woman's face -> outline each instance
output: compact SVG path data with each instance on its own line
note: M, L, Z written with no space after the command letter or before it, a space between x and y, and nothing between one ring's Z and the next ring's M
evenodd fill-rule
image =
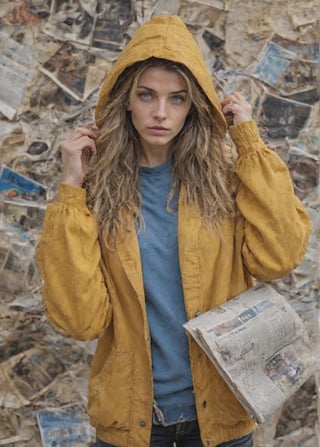
M128 109L131 113L132 122L140 137L140 141L146 163L154 165L162 162L167 159L169 147L172 140L180 131L182 128L191 106L191 101L187 89L186 81L179 74L174 71L158 67L150 67L143 72L138 81L135 91L131 92L130 101Z

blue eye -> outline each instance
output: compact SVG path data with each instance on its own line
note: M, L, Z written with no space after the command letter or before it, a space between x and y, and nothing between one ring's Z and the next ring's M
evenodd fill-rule
M143 100L148 100L152 98L152 96L150 92L140 92L138 95L139 98Z
M180 104L184 102L186 98L184 97L186 96L180 95L175 95L171 97L172 101L176 104Z

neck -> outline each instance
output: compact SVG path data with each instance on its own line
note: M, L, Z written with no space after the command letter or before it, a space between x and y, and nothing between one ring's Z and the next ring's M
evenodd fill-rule
M142 150L142 152L140 160L140 166L144 166L153 167L158 166L163 163L168 159L168 151L165 150L164 151L162 147L161 150L147 150L149 151Z

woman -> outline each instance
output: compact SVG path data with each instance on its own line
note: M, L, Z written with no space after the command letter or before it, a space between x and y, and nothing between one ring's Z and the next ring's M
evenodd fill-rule
M89 413L92 423L97 429L97 446L139 447L156 446L198 447L203 446L252 447L253 422L196 343L187 337L181 325L187 320L222 303L252 286L254 277L263 281L279 278L291 271L303 258L310 229L308 217L294 194L288 170L276 154L266 148L251 117L251 107L240 94L236 93L224 99L220 105L209 73L193 37L177 16L155 17L141 27L121 54L103 84L96 110L97 129L89 126L76 129L62 145L63 173L56 202L48 206L44 231L37 250L38 264L45 281L44 300L48 317L57 329L72 337L84 340L99 338L92 366L89 388ZM222 144L227 128L226 116L233 119L229 131L238 153L238 159Z

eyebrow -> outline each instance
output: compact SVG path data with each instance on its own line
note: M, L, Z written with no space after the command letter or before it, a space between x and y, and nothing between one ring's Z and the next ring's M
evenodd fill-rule
M137 89L144 89L149 91L152 92L156 93L157 92L153 89L149 87L143 85L139 85L138 84ZM182 89L182 90L170 92L170 94L177 94L184 93L188 93L186 89Z

